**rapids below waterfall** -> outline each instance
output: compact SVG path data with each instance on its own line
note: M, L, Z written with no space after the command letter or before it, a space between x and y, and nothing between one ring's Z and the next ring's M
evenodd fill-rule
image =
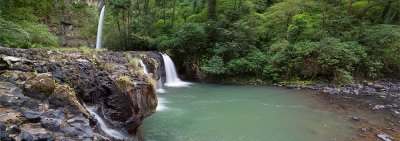
M315 108L310 104L312 100L311 95L304 91L272 87L203 84L193 84L189 87L174 88L166 87L166 93L158 95L160 104L155 114L146 118L140 128L139 133L143 141L264 141L268 140L279 141L287 141L291 140L302 141L343 140L350 140L350 137L354 132L350 125L349 121L344 119L333 113Z
M85 107L88 111L97 121L99 126L100 126L100 130L101 130L106 134L109 136L119 140L129 139L132 137L129 137L123 133L115 129L110 128L106 123L95 111L94 107L89 107L85 105Z

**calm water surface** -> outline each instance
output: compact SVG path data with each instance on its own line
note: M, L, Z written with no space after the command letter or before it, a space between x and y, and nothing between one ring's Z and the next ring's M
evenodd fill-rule
M198 84L194 84L186 88L166 88L167 92L159 95L159 105L157 113L145 119L144 123L141 125L139 133L142 139L146 141L268 141L304 141L349 140L352 132L349 122L333 113L318 109L314 109L310 103L311 96L304 91L272 87L240 86L228 85Z

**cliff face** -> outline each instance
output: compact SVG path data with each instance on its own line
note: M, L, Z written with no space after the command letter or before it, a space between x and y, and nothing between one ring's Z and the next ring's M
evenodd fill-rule
M99 8L102 3L98 0L57 0L59 1L54 1L53 10L49 18L45 23L53 34L60 38L61 46L70 47L76 47L85 46L94 47L96 42L96 38L98 19Z
M37 139L43 138L60 139L80 139L95 140L108 138L113 139L110 135L98 130L100 126L95 119L85 108L90 107L111 128L118 129L121 133L133 136L145 117L154 113L157 106L156 81L159 77L161 56L154 52L90 52L82 53L78 51L55 51L40 49L13 49L0 47L0 122L0 127L3 123L6 128L0 132L6 134L11 139L17 139L30 135ZM140 58L150 69L149 75L144 74L138 63ZM22 131L12 132L11 126L19 126ZM19 119L9 118L14 115L18 115ZM3 136L1 140L6 140L7 136ZM128 140L134 140L134 138L127 137ZM40 133L32 131L40 131Z

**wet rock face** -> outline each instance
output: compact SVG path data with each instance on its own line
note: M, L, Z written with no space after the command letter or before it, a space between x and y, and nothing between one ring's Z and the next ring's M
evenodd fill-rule
M160 64L161 56L156 52L95 52L87 54L72 51L68 52L52 51L40 49L13 49L0 47L0 67L6 68L0 70L0 92L5 92L0 94L0 115L0 120L7 124L17 124L21 129L20 134L13 137L33 139L44 138L61 139L102 139L108 135L93 134L96 132L100 133L96 121L88 112L83 105L97 107L95 112L102 117L109 126L115 129L119 129L126 134L134 135L145 117L154 113L157 105L157 99L154 84L150 83L154 79L159 79L161 70ZM142 59L145 64L149 67L150 72L149 77L138 71L140 68L135 65L137 58ZM11 119L17 115L20 119ZM13 112L2 112L7 110ZM27 121L25 125L23 121ZM91 127L94 127L93 132Z

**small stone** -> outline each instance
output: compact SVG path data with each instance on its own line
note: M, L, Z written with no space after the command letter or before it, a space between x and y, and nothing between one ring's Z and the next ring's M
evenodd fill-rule
M42 133L44 134L40 134L36 137L37 138L33 140L47 141L53 141L51 134L47 133Z
M9 133L12 134L17 134L21 133L21 128L17 125L14 125L10 126L10 128Z
M79 131L78 131L73 127L66 127L60 130L65 134L65 136L71 137L74 136L78 136L80 134Z
M360 120L359 117L355 116L353 116L352 119L354 121L359 121Z
M100 134L96 133L94 133L93 138L93 140L98 141L104 141L111 140L106 137Z
M377 110L385 108L385 105L376 105L371 109L376 110Z
M40 121L40 122L43 127L49 130L54 131L59 131L61 128L61 121L56 119L50 118L45 118Z
M71 124L74 123L78 123L89 124L89 121L85 118L81 116L74 116L76 117L67 120L67 123Z
M0 131L0 141L13 141L15 140L8 136L10 135L8 133L4 131Z
M34 123L40 122L41 118L37 112L30 111L26 111L25 113L24 111L24 116L29 122Z
M376 91L376 89L370 87L366 87L365 90L366 93L375 93Z
M393 137L392 137L389 135L385 133L380 133L376 136L379 138L384 141L392 141Z
M49 109L51 110L46 111L41 115L44 116L48 118L53 118L62 120L66 120L66 119L65 115L63 111L59 109L55 110L53 109Z
M359 95L359 90L353 90L353 92L355 95Z
M33 141L33 137L29 132L23 131L25 132L22 132L19 136L21 140L22 141Z
M0 131L6 131L6 125L4 124L5 123L0 121Z
M4 131L0 131L0 139L2 139L8 137L8 133Z
M359 130L364 132L368 131L368 128L360 128Z
M377 89L384 89L384 86L380 84L374 84L373 87Z
M330 94L338 94L339 92L339 90L335 88L327 88L323 91Z

